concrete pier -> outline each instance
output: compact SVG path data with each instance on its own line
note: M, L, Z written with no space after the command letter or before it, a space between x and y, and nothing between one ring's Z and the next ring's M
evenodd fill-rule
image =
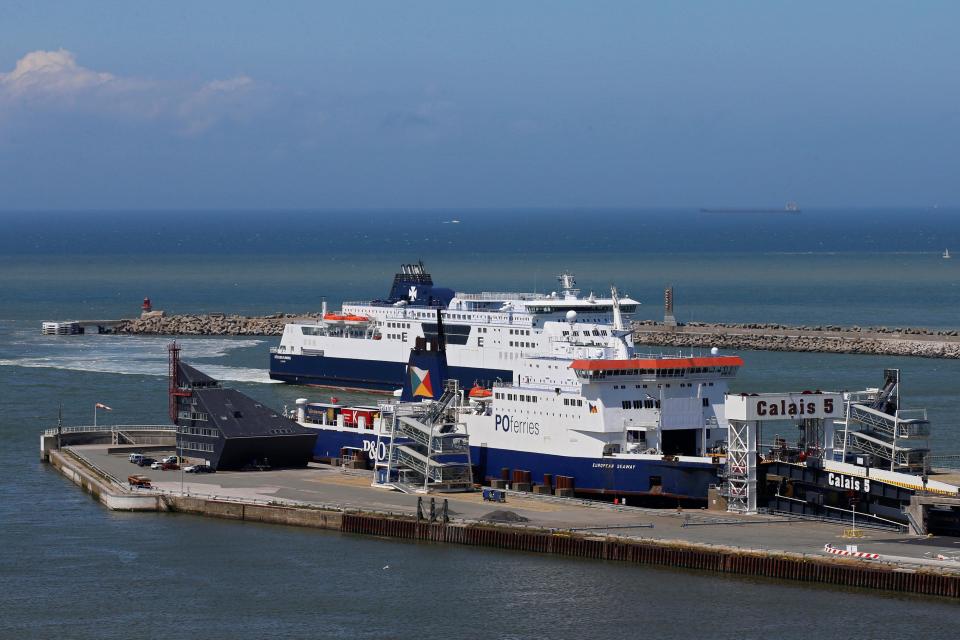
M484 502L480 493L417 496L371 487L371 473L316 464L304 469L191 475L173 471L144 470L128 462L127 455L134 447L97 444L73 446L47 454L51 465L111 509L171 511L229 519L309 527L414 540L462 544L630 562L960 598L960 562L937 558L957 540L910 536L890 531L868 529L855 541L860 551L876 559L838 557L826 549L843 549L848 541L841 537L847 525L774 516L743 516L703 510L660 510L510 492L506 504ZM150 476L154 489L129 489L124 479L134 472ZM438 519L430 521L429 500L436 500ZM446 500L449 519L444 522L440 505Z

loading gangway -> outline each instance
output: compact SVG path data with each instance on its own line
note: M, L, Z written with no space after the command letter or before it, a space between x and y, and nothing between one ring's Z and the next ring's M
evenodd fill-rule
M862 453L872 457L873 465L895 471L910 473L925 473L929 451L930 423L925 409L913 410L899 410L899 370L890 369L885 371L885 385L881 388L846 394L844 429L835 431L834 447L843 452L845 458L847 453Z
M392 420L383 426L381 439L390 438L386 460L377 463L376 483L405 491L468 491L473 489L472 464L470 457L469 440L466 425L460 421L463 399L463 393L456 380L448 380L445 384L444 392L438 400L432 403L403 403L393 406Z

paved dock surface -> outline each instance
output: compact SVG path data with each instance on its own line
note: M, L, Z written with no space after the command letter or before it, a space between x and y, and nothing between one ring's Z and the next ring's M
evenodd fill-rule
M903 563L931 564L930 555L960 553L960 538L942 537L923 537L865 528L863 537L852 541L841 537L846 525L773 516L745 516L705 510L670 510L615 506L608 503L539 497L511 493L504 504L483 501L480 492L436 495L438 502L448 499L451 519L484 520L494 511L508 511L526 519L523 523L531 526L650 539L719 545L747 549L780 551L825 556L824 544L842 547L854 541L861 551L899 557ZM173 492L183 491L196 496L252 501L283 501L410 514L416 514L418 495L371 487L372 473L314 464L305 469L198 474L153 470L130 464L126 453L108 453L106 445L85 445L71 448L97 468L124 484L130 474L147 475L157 489ZM424 497L424 513L428 510L429 497Z

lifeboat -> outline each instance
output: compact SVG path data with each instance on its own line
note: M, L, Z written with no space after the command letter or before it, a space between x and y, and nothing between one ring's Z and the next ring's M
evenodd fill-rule
M475 385L469 392L469 397L475 399L484 399L492 397L492 391L479 385Z
M364 325L369 324L370 320L367 316L353 315L348 315L344 316L343 323L349 326L360 326Z
M333 313L328 313L323 315L323 322L328 325L332 326L336 326L343 325L349 316L341 314Z

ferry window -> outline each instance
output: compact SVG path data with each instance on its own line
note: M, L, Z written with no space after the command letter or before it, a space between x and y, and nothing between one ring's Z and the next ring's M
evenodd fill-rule
M639 400L634 400L633 403L633 409L641 409L643 404L643 401Z
M625 409L629 409L631 405L630 401L629 400L626 400L622 401L622 408Z
M702 403L703 407L708 407L710 403L709 398L705 397L702 399Z
M564 405L569 405L569 399L567 399L565 398L563 402L564 402Z
M644 408L650 409L654 408L654 404L653 400L647 399L648 400L644 400L643 404Z

